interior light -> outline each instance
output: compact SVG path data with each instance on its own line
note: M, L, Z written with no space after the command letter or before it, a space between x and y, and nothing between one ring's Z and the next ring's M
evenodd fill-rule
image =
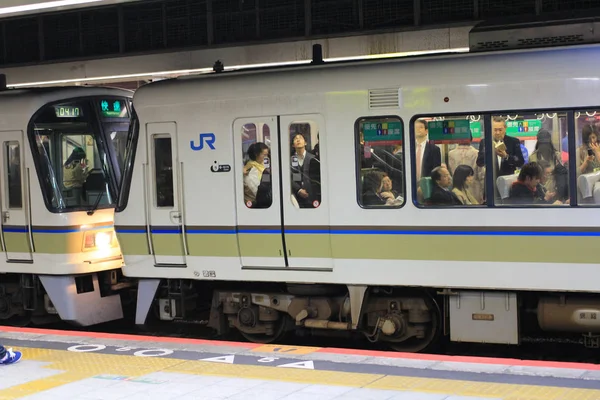
M7 7L0 8L0 15L4 15L17 13L30 11L34 11L52 8L84 4L97 2L104 1L102 0L59 0L57 1L52 1L40 3L31 4L15 6Z
M144 78L153 79L161 77L174 77L203 74L209 73L213 72L213 68L199 68L192 69L161 71L146 73L116 75L86 78L78 78L36 82L8 84L7 87L12 88L18 88L75 84L132 79L139 79ZM361 56L329 58L324 59L325 62L341 61L355 61L373 59L381 59L397 57L404 57L421 55L451 53L456 52L468 52L469 48L451 48L449 49L416 51L408 52L382 54ZM310 64L312 60L300 60L298 61L293 61L251 64L230 66L225 66L223 70L228 71L240 70L254 68L290 66L297 66Z

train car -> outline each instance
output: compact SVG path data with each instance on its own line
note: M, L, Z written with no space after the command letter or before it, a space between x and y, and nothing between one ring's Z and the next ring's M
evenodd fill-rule
M596 253L600 221L600 167L597 141L600 104L599 45L589 45L332 63L317 59L311 65L219 73L161 81L141 87L134 95L134 125L115 222L125 261L124 276L139 278L136 323L143 324L149 315L165 321L198 319L201 311L210 310L209 325L221 333L235 328L251 341L270 343L288 331L305 329L315 333L354 332L404 351L421 351L445 334L452 341L519 345L524 337L566 337L597 347L600 328L600 258Z
M0 265L0 324L39 324L63 320L81 327L123 318L123 306L119 291L125 287L120 269L123 261L114 230L114 214L120 174L126 148L132 92L119 89L84 87L65 88L5 89L0 92L0 188L1 225L0 240L2 255Z

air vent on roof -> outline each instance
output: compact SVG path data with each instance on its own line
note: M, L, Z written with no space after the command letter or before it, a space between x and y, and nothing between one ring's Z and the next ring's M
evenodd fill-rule
M399 88L390 88L388 89L373 89L369 90L369 109L388 108L399 108Z
M530 21L518 20L511 22L505 21L497 24L489 22L482 23L474 27L469 34L470 52L515 49L535 48L600 43L600 21L595 18L586 17L582 18L561 19L549 21Z

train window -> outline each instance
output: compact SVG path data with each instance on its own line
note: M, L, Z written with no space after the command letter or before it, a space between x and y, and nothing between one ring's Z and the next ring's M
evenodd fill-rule
M484 203L485 173L481 143L484 133L483 117L479 115L459 115L455 116L444 116L422 117L414 121L414 143L413 176L416 183L417 204L428 206L476 206Z
M156 203L157 207L174 207L174 190L172 156L172 142L170 137L166 137L154 136L154 161L155 165L156 199Z
M8 208L13 209L18 209L22 208L22 190L21 167L20 146L18 142L5 142L6 177L8 191Z
M291 148L291 200L294 206L298 208L318 208L321 203L321 178L320 161L315 155L315 146L318 150L318 127L316 123L311 121L297 121L290 124L289 133Z
M576 150L575 154L576 162L577 187L578 205L600 205L600 190L596 189L600 184L596 184L600 179L600 110L581 110L575 112L575 140ZM567 135L561 142L566 151Z
M568 152L568 147L563 147L563 140L567 132L567 112L543 112L510 114L506 115L492 115L491 122L494 148L493 171L495 203L499 205L560 205L569 203L569 178L567 166L563 159L563 154Z
M270 129L267 124L259 123L259 128L253 123L249 123L242 126L241 133L242 137L243 165L242 172L243 176L244 196L244 202L247 208L269 208L272 203L271 169L270 162Z
M357 192L357 197L359 205L364 208L377 208L381 206L388 208L398 208L404 205L405 194L404 187L405 183L404 172L403 139L403 123L399 117L369 117L357 119L355 126L355 134L358 152L357 163L357 175L358 179Z

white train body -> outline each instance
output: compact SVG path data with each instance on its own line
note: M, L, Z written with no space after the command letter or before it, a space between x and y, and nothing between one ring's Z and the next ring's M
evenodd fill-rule
M290 315L297 325L314 328L381 330L393 342L402 342L411 337L423 338L409 329L419 327L419 318L412 319L412 311L428 309L431 313L420 322L431 325L436 307L426 296L407 294L414 287L443 295L452 340L519 344L521 306L517 304L518 293L531 293L542 329L583 332L597 332L598 299L594 297L575 307L576 299L557 297L568 292L600 293L600 262L597 253L600 217L592 197L579 198L579 204L540 207L476 206L428 207L416 200L414 121L422 116L428 120L479 119L487 132L493 116L542 115L539 119L574 135L582 130L574 118L600 109L599 46L580 47L401 59L218 74L159 82L139 88L134 97L134 107L140 124L134 158L115 225L125 259L124 276L140 278L137 321L142 324L161 280L221 281L215 298L230 318L230 324L247 333L271 334L265 309ZM368 208L360 204L361 154L358 127L361 120L376 123L384 117L400 120L405 190L403 207ZM291 200L293 173L290 130L303 130L312 145L319 143L321 197L316 208L297 208ZM244 127L254 129L251 140L262 141L269 132L272 205L265 209L247 208L244 196ZM276 302L273 293L243 289L254 283L340 284L348 288L340 297L330 296L329 314L290 305L309 296L286 293ZM172 198L158 200L156 177L164 160L166 156L172 168ZM167 310L174 296L158 293L163 320L182 315L180 310ZM548 315L557 315L556 307L570 310L559 323ZM238 320L244 307L252 309L247 324ZM395 307L381 292L394 287ZM225 281L243 283L240 290L229 290ZM373 320L369 315L380 306L388 310ZM401 304L400 322L388 316ZM574 138L567 155L574 160L576 153ZM380 297L372 293L363 301L370 288L379 288ZM555 122L565 112L565 124ZM448 154L441 144L444 163ZM169 140L173 151L164 150ZM390 320L394 327L382 328Z
M107 162L110 157L116 157L116 147L110 145L109 135L113 133L113 144L126 139L129 122L127 109L133 92L117 89L95 88L50 88L46 89L8 90L0 92L0 138L2 149L0 156L2 232L0 236L3 254L0 260L0 319L10 323L15 319L23 323L49 320L48 316L57 315L60 319L84 326L122 318L123 312L120 295L109 288L115 283L123 261L114 230L114 209L117 190L116 181L109 182L108 176L121 176L119 171L107 172L114 165ZM102 115L101 104L110 101L110 108L118 102L118 112ZM70 179L70 174L87 169L87 179ZM66 165L73 150L78 147L83 151L81 158L74 158Z

